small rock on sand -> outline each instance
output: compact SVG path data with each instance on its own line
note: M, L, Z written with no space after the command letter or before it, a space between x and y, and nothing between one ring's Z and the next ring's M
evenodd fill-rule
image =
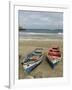
M29 76L29 75L24 78L26 79L33 79L33 76Z

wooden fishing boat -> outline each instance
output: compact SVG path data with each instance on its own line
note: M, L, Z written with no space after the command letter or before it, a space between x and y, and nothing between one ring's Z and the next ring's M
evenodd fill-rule
M22 64L25 71L30 72L42 62L42 56L43 58L42 54L42 50L44 50L40 48L36 48L35 50L26 56L26 58L23 58L26 60L23 60Z
M59 49L59 47L52 47L54 48L49 48L47 55L47 60L51 67L54 68L56 64L60 61L61 61L61 53Z

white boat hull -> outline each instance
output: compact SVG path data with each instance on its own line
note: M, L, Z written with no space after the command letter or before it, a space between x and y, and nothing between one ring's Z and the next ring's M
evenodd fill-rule
M26 72L30 72L43 61L41 60L31 63L25 63L23 66L23 67Z
M61 61L61 57L54 59L53 60L49 57L47 57L47 61L53 69L57 63Z

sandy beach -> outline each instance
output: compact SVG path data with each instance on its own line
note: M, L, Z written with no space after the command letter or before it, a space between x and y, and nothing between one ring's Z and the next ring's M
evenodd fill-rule
M59 46L62 54L63 52L63 41L61 40L55 40L51 41L53 40L49 41L51 40L46 41L42 41L38 40L40 41L30 40L19 40L19 53L20 57L19 62L19 79L32 78L42 78L57 77L62 77L63 75L63 60L62 60L56 65L54 69L52 69L48 63L48 61L47 63L45 59L38 67L37 67L30 73L29 74L26 72L24 70L21 64L21 61L24 59L22 58L36 48L40 47L45 48L49 48L55 45Z

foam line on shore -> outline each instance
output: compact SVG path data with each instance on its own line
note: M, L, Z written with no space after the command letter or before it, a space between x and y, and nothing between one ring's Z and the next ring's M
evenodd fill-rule
M21 41L62 41L62 39L21 39L23 38L19 39Z

